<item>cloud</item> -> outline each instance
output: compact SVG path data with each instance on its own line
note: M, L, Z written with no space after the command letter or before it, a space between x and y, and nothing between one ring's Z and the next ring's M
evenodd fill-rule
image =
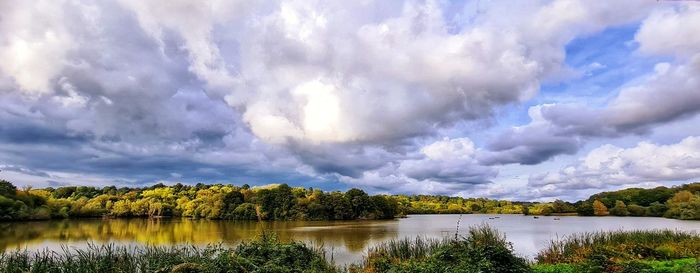
M640 44L640 51L649 54L663 54L675 56L692 56L696 54L700 51L700 37L696 35L698 27L700 23L700 8L696 5L682 5L655 11L644 21L635 38Z
M282 3L270 14L264 15L249 32L250 42L241 45L240 75L244 78L242 87L226 97L230 105L244 108L243 118L259 138L278 143L291 139L298 141L339 143L360 142L379 144L432 133L433 126L448 126L461 120L481 118L490 114L493 107L519 101L532 95L544 70L536 59L530 56L518 36L479 27L465 29L459 33L450 33L448 24L439 5L431 2L425 4L407 3L398 7L400 14L381 18L363 16L373 5L352 5L340 10L333 4L291 1Z
M528 112L532 122L526 126L514 127L502 133L489 143L488 150L483 152L479 155L479 159L483 164L492 165L498 165L516 163L527 165L531 165L538 164L554 156L561 154L573 154L578 151L582 143L579 137L562 134L557 127L552 125L549 121L544 118L542 114L543 109L553 105L540 105L529 108Z
M39 94L49 91L51 83L59 73L66 60L67 55L70 50L77 46L72 36L65 27L63 22L67 19L64 13L54 12L62 9L63 1L48 1L32 2L18 1L7 1L0 5L1 12L0 29L0 53L0 70L11 76L22 91L32 94Z
M262 2L214 0L195 3L181 0L162 3L126 0L110 1L76 1L0 2L0 133L0 164L12 167L17 176L32 182L38 181L64 183L119 181L130 185L170 177L188 181L236 179L272 182L323 181L327 186L339 181L352 185L365 185L378 191L454 193L476 190L505 196L506 192L493 183L502 164L538 164L558 154L574 154L589 138L644 133L654 126L694 115L697 109L697 43L668 34L670 49L653 40L659 32L692 33L697 9L680 5L654 12L644 21L637 36L641 53L673 55L673 59L637 84L629 84L602 108L554 103L531 108L532 124L511 128L481 148L472 142L481 132L467 125L473 122L489 123L506 107L527 102L538 95L541 84L557 80L567 73L566 46L571 40L614 26L640 22L659 4L651 2L619 1L612 3L579 0L486 2L398 1L272 1Z
M686 181L700 177L700 137L690 136L677 143L666 145L662 145L646 142L641 142L634 147L628 148L622 148L612 145L606 144L591 151L576 164L566 167L557 172L547 173L531 176L528 185L535 187L554 185L560 189L572 189L603 188L614 185L631 185L651 182Z
M390 190L394 192L418 192L442 194L473 188L483 184L489 184L497 174L496 170L490 167L481 165L475 158L477 152L473 142L467 138L445 138L421 147L419 153L403 159L396 160L378 169L364 171L360 177L341 176L340 180L350 184L366 186L381 190Z
M691 5L686 5L676 9L653 12L643 23L636 36L642 52L657 54L674 54L679 58L673 63L657 63L653 72L621 88L617 94L602 107L597 107L579 103L554 103L534 106L529 111L532 123L505 131L489 144L489 149L494 152L483 159L486 163L505 163L536 164L560 154L574 154L584 141L591 138L607 138L646 134L659 125L692 117L700 113L700 43L693 43L692 38L688 39L682 37L692 29L697 29L696 24L700 17L700 9ZM662 45L657 41L664 40L657 37L667 37L667 41Z

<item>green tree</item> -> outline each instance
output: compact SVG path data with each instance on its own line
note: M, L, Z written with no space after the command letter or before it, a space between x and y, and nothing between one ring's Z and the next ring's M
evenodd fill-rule
M668 209L664 216L666 217L687 220L695 220L700 219L700 197L687 190L683 190L675 194L672 198L667 201L667 205Z
M630 214L625 203L623 201L619 200L617 200L614 207L609 211L611 215L618 216L627 216Z
M17 188L10 182L5 180L0 180L0 195L3 196L11 198L15 197L17 192Z
M630 216L643 216L647 215L647 208L644 207L639 205L633 204L627 206L628 211Z
M345 193L346 200L347 198L351 205L352 209L352 213L351 218L366 217L369 212L371 208L371 204L370 202L369 195L363 191L359 189L354 188L349 190Z
M244 203L239 205L234 209L234 210L232 214L232 219L243 220L258 220L255 205L250 203Z
M585 216L593 216L594 214L594 210L591 202L586 201L582 201L577 205L577 209L576 210L578 214L578 215Z
M552 212L557 213L564 213L575 212L576 208L571 204L562 200L556 199L552 204Z
M648 208L646 216L658 217L662 217L666 212L668 210L666 205L658 202L652 202Z
M260 206L263 219L276 220L292 219L294 217L291 213L296 201L290 187L285 183L274 188L268 189L263 189L257 192L257 198L256 196L257 204Z
M244 195L239 191L235 190L225 194L223 199L222 218L227 219L234 219L234 211L240 204L244 203Z
M380 195L370 196L370 200L374 208L376 217L374 218L381 219L392 219L397 215L398 211L398 205L396 201L390 198Z

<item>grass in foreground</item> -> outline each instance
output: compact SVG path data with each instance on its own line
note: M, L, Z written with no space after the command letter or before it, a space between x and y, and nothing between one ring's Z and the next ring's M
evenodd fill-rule
M284 272L322 273L338 271L324 257L324 253L320 250L311 248L302 243L280 243L274 235L264 234L257 240L242 244L234 248L228 248L218 245L199 248L191 246L177 247L161 247L149 246L133 248L112 245L98 246L91 246L84 250L65 250L61 253L46 251L36 253L25 251L12 252L0 254L0 272L11 273L92 273L96 272L107 273L169 273L208 273L239 272L243 273Z
M700 235L692 232L687 232L667 230L654 230L650 231L622 231L587 233L573 235L560 240L552 241L549 247L541 251L536 257L537 265L533 266L533 271L538 273L553 272L662 272L674 273L699 272L700 268L696 257L700 257Z
M378 246L370 250L362 264L351 267L349 272L376 273L400 273L405 272L452 273L461 272L465 273L492 272L512 273L531 272L525 259L514 254L511 245L502 234L487 226L470 228L468 235L462 238L438 241L422 239L392 241Z
M698 260L693 258L681 259L665 261L660 261L638 260L618 263L615 267L605 268L598 267L587 264L537 264L532 266L532 273L575 273L598 272L653 273L698 273Z
M697 233L667 230L654 230L650 231L622 231L587 233L573 235L560 240L552 241L549 246L538 254L535 260L539 263L551 264L562 263L579 263L595 259L608 259L612 261L637 260L645 259L654 260L666 260L688 258L694 258L700 256L700 237Z

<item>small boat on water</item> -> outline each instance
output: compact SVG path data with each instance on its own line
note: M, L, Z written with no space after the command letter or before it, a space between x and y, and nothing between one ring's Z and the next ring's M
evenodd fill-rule
M537 216L532 217L535 219L539 219L539 217Z
M558 217L556 217L552 220L560 220L560 218Z

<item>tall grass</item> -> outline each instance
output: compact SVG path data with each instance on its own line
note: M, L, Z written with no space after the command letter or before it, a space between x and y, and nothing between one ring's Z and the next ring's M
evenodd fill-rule
M584 233L571 235L559 240L552 240L548 247L538 253L535 260L539 263L551 264L558 263L579 263L600 256L604 258L616 260L645 259L655 259L662 260L686 258L694 258L700 256L700 235L693 232L666 230L652 230L650 231L619 231Z
M501 272L506 273L545 272L658 272L654 271L633 271L638 269L663 268L664 272L695 272L685 270L694 266L695 257L700 257L700 235L695 233L665 230L649 231L619 231L576 234L553 242L535 257L538 264L531 267L525 259L514 254L512 246L503 234L488 226L470 227L466 235L440 239L422 238L393 240L371 248L361 263L348 267L347 271L354 273L384 273L439 272L443 273L470 272ZM115 273L173 273L198 272L205 273L242 272L251 273L274 272L324 273L341 271L332 265L321 248L314 248L298 242L284 243L279 241L274 234L264 233L255 239L232 248L221 245L211 245L202 247L186 246L172 246L168 247L148 246L89 245L84 249L74 249L64 248L58 251L17 251L0 253L0 273L90 273L94 272Z
M362 263L350 267L350 272L374 273L427 272L510 272L518 273L529 271L526 260L514 254L512 250L512 246L506 239L504 235L488 226L484 225L470 228L467 235L462 237L448 238L440 240L422 238L397 240L390 241L371 248Z
M111 244L100 246L90 245L85 249L71 249L65 248L61 251L47 251L31 252L26 250L10 252L0 254L0 272L9 273L92 273L96 272L107 273L144 273L148 272L161 273L171 272L175 273L196 272L334 272L338 270L325 260L323 252L300 243L281 243L274 236L264 235L254 241L244 243L234 248L228 248L221 245L211 245L203 247L185 246L176 246L166 247L148 246L130 247Z

